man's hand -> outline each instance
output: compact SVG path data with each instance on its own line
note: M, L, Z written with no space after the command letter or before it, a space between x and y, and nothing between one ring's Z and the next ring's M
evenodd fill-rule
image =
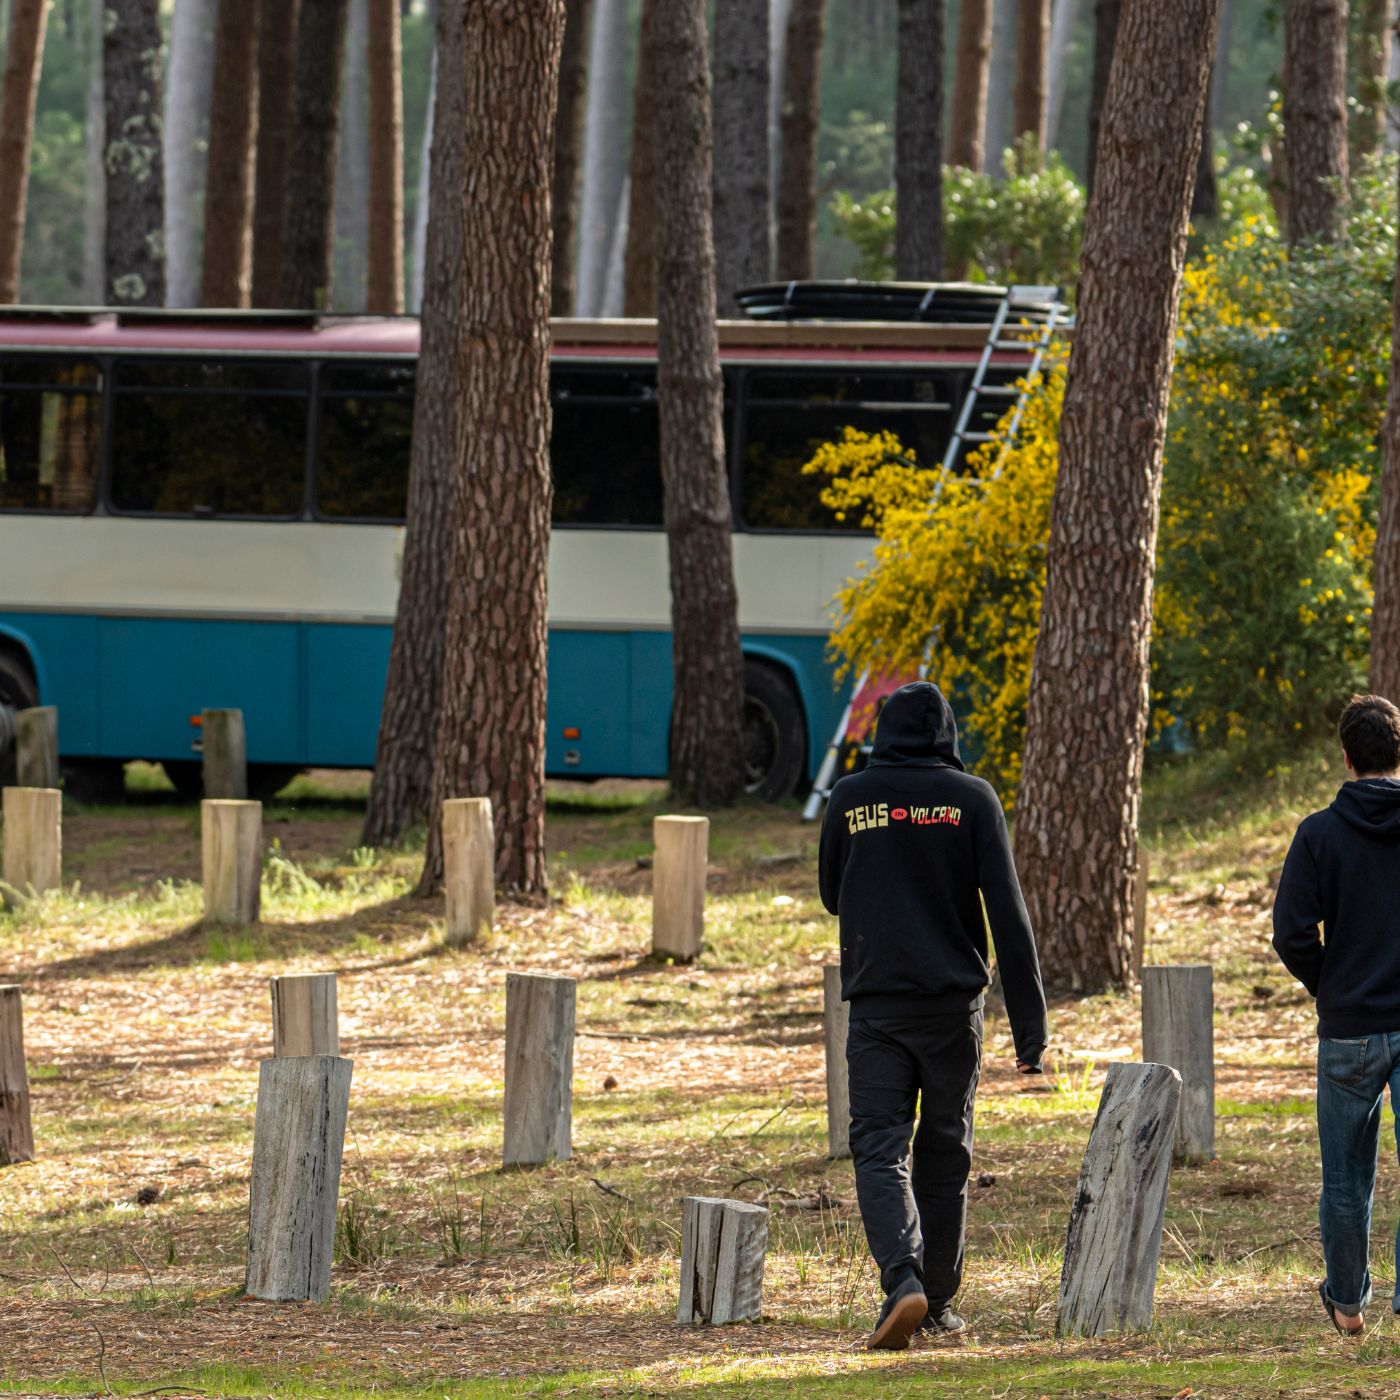
M1024 1075L1038 1075L1043 1073L1043 1068L1039 1065L1032 1065L1017 1058L1016 1063L1017 1072Z

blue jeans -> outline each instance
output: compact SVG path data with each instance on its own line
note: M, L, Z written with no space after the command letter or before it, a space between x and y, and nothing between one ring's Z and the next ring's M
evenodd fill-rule
M1400 1111L1400 1032L1353 1038L1319 1040L1316 1104L1321 1152L1322 1180L1319 1214L1326 1271L1325 1292L1338 1313L1355 1317L1369 1304L1372 1292L1368 1263L1368 1248L1375 1186L1381 1106L1386 1086L1390 1087L1392 1107ZM1391 1306L1400 1313L1400 1235L1397 1231L1397 1288ZM1397 1145L1400 1149L1400 1125L1397 1121Z

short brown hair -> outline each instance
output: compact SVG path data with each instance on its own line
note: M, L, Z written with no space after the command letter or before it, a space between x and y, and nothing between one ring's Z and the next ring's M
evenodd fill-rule
M1340 717L1339 732L1342 746L1353 769L1359 773L1389 773L1400 767L1400 710L1389 700L1373 694L1353 696Z

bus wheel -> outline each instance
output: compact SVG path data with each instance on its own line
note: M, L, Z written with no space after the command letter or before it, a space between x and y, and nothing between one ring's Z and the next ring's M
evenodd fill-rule
M14 716L20 710L35 707L39 702L37 685L27 662L11 650L0 650L0 787L13 785L15 780Z
M766 801L778 801L793 795L805 769L807 740L803 708L790 683L778 670L759 661L746 660L744 678L745 687L742 736L746 791Z
M267 803L303 769L294 765L251 763L247 765L247 786L249 799ZM202 766L198 760L165 760L162 765L168 777L183 801L199 801L203 795Z
M65 796L85 805L116 805L125 802L125 764L119 759L70 759L62 763L63 785Z

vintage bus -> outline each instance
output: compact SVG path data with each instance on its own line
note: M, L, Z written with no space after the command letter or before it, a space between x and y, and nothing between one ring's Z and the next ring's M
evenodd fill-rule
M127 760L161 762L180 791L198 791L196 715L204 708L239 707L245 714L253 795L269 795L303 767L372 767L401 561L418 332L414 318L332 318L298 314L75 311L0 309L0 764L9 745L15 710L38 703L57 705L65 781L81 796L116 793ZM787 796L811 780L843 705L826 652L832 596L869 551L869 538L831 515L803 463L847 425L892 430L927 463L940 459L988 331L974 319L959 324L755 319L721 324L735 557L746 668L745 761L749 789L769 799ZM552 364L554 520L549 562L550 622L547 766L552 775L664 777L671 689L668 580L662 512L654 322L557 322ZM1001 358L1009 378L1026 359L1012 347Z

